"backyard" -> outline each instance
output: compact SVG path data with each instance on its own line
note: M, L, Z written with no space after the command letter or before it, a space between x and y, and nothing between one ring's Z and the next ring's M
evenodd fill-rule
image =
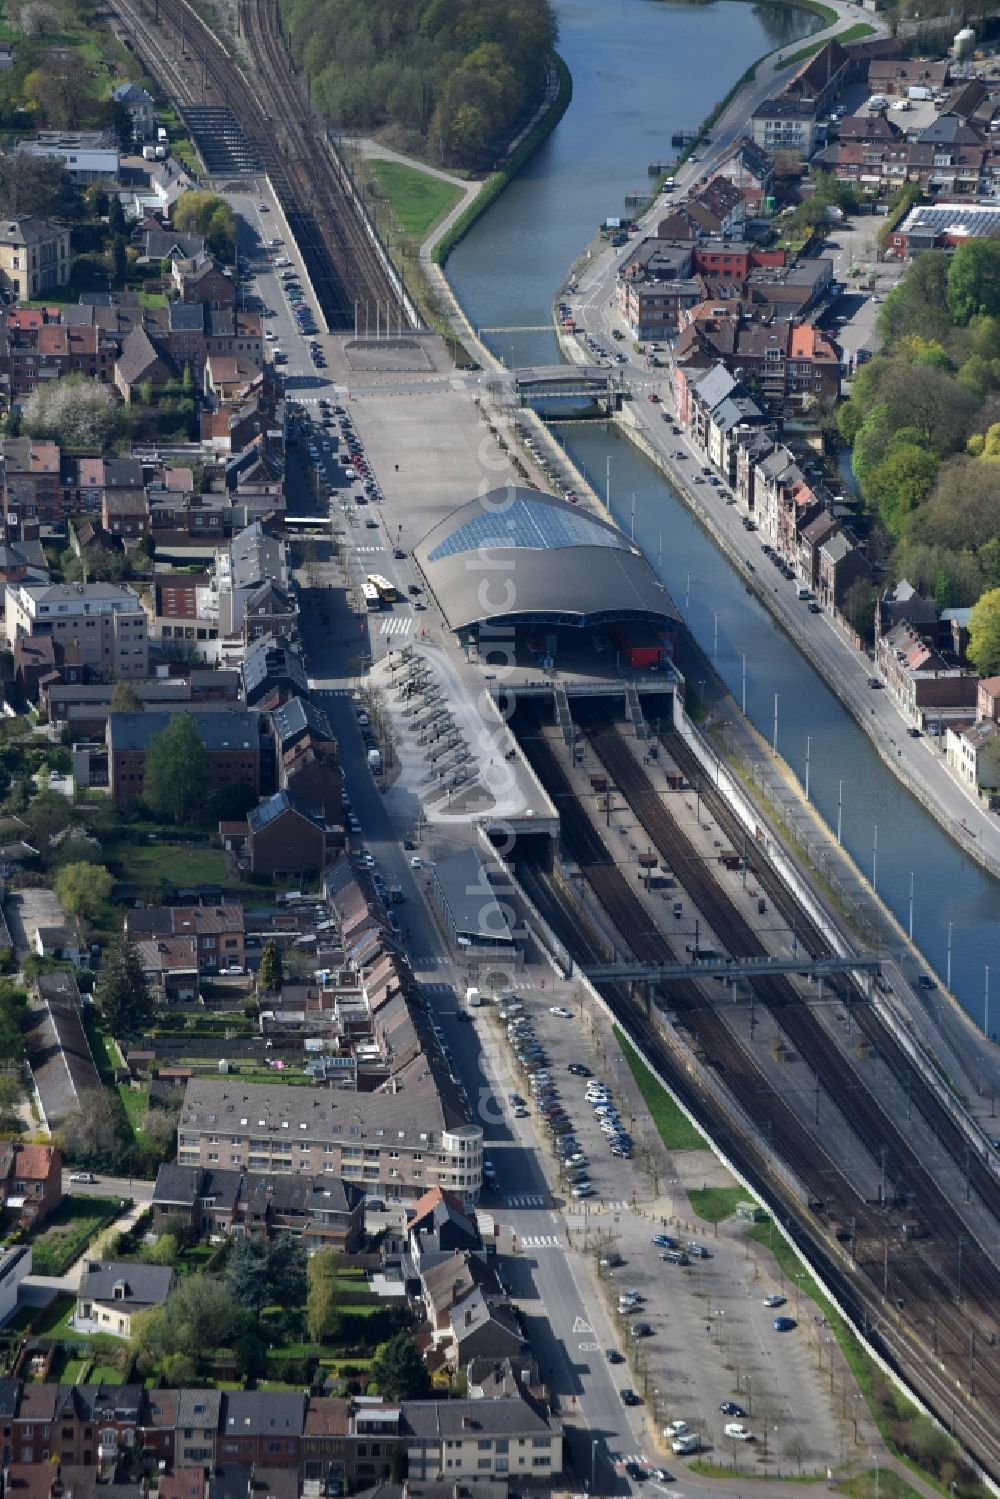
M34 1274L50 1276L62 1276L101 1230L114 1220L121 1210L118 1199L72 1195L67 1197L47 1220L41 1234L32 1240L32 1265Z

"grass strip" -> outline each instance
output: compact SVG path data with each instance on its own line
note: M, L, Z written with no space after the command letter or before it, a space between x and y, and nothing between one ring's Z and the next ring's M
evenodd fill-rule
M663 1088L618 1027L614 1027L614 1034L664 1144L671 1151L707 1148L705 1140L690 1122L680 1108Z

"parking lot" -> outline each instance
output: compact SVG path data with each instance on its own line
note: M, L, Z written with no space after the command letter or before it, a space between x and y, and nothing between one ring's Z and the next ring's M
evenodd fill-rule
M514 1153L535 1136L554 1202L564 1215L571 1247L586 1254L598 1290L590 1321L596 1354L608 1361L618 1391L633 1392L642 1454L677 1475L685 1460L664 1433L669 1422L682 1421L696 1438L699 1456L726 1466L819 1469L840 1462L853 1445L854 1389L830 1336L797 1284L786 1284L767 1250L748 1238L749 1225L731 1216L716 1227L695 1217L684 1188L731 1181L708 1151L666 1152L603 1016L592 1014L569 985L544 980L519 996L503 1020L497 1007L480 1014L479 1029L495 1048L494 1071L505 1080L500 1105L510 1122L510 1142ZM530 1081L548 1071L552 1102L560 1104L571 1123L591 1192L575 1200L556 1143ZM520 1202L513 1153L506 1166L507 1145L495 1141L487 1151L495 1173L483 1196L486 1207ZM634 1138L631 1155L614 1156L587 1095L604 1083L624 1130ZM527 1021L548 1065L531 1073L521 1070L511 1042L526 1029L506 1033L513 1020ZM735 1421L751 1430L753 1443L725 1435L725 1425ZM796 1325L782 1332L773 1326L776 1317L789 1317ZM589 1068L591 1077L571 1074L570 1065ZM764 1297L782 1297L781 1304L766 1306ZM643 1324L649 1334L631 1336Z

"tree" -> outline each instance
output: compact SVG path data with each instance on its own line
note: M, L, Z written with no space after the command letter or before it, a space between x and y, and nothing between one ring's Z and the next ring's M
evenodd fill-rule
M209 787L207 754L199 736L194 716L187 711L174 716L164 730L151 739L146 757L144 784L144 799L151 808L162 816L169 816L180 825L203 802Z
M109 708L112 713L139 712L144 711L144 704L134 686L129 681L122 679L117 682L113 691Z
M100 1088L86 1091L80 1096L80 1109L62 1120L56 1136L64 1157L98 1168L116 1167L132 1136L120 1097L109 1090Z
M953 254L947 276L946 306L954 322L961 326L967 325L974 316L993 317L1000 313L1000 244L987 239L968 239Z
M42 65L27 75L24 84L25 95L36 102L50 128L70 130L80 129L91 103L89 72L86 65L74 50L61 48L45 53Z
M253 1323L247 1311L233 1303L224 1284L205 1275L192 1275L181 1281L162 1306L141 1321L133 1333L132 1346L141 1348L145 1344L164 1355L183 1354L200 1361L206 1353L222 1348L233 1348L237 1340Z
M60 223L74 223L82 216L83 202L82 193L60 162L49 158L34 158L24 153L8 152L0 155L0 214L6 217L36 216Z
M0 1064L20 1063L24 1055L24 1040L22 1028L28 1014L28 997L26 991L8 980L0 980Z
M22 426L31 436L57 439L65 447L88 448L107 447L118 420L118 408L112 389L81 374L72 374L57 381L42 382L25 402L22 413Z
M809 1450L804 1434L800 1431L793 1431L784 1441L784 1453L787 1458L797 1464L798 1471L801 1476L803 1460Z
M258 973L258 987L267 992L274 992L280 990L282 983L282 963L281 954L276 942L273 938L269 938L263 947Z
M64 865L55 877L54 890L60 905L73 920L79 936L104 911L110 898L114 883L112 876L106 869L94 863L79 861Z
M1000 588L993 588L984 593L973 607L969 619L969 641L967 653L970 660L983 677L1000 673Z
M310 1338L314 1342L321 1342L331 1334L336 1324L339 1304L339 1296L336 1280L339 1268L340 1258L338 1251L331 1247L322 1249L310 1258L307 1268L308 1289L306 1303L306 1320Z
M422 1357L409 1332L404 1329L388 1341L379 1345L372 1361L372 1375L381 1395L391 1400L404 1399L418 1399L426 1396L430 1388L430 1379Z
M866 499L877 507L883 524L895 536L899 536L907 517L929 493L937 472L938 460L923 448L913 444L905 444L889 454L878 465L866 474L862 487Z
M58 833L67 828L72 820L72 812L65 798L56 792L45 790L34 797L25 815L25 819L31 831L32 838L43 854L47 855L51 839Z
M231 1248L227 1263L225 1280L226 1288L235 1303L258 1316L265 1306L276 1302L288 1306L301 1304L307 1295L306 1257L301 1245L291 1235L281 1234L271 1241L245 1237L236 1241Z
M96 1000L106 1027L114 1037L139 1034L150 1022L155 1014L154 1001L144 975L135 945L124 931L112 943L105 954L96 991Z
M225 1282L226 1290L236 1304L259 1316L268 1300L268 1274L266 1245L262 1240L252 1237L239 1238L231 1247L226 1266Z

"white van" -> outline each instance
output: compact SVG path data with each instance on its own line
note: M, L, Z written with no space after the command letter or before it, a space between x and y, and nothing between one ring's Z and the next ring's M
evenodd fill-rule
M472 1008L480 1007L483 1001L479 989L474 986L469 986L466 990L465 998L467 1007Z

